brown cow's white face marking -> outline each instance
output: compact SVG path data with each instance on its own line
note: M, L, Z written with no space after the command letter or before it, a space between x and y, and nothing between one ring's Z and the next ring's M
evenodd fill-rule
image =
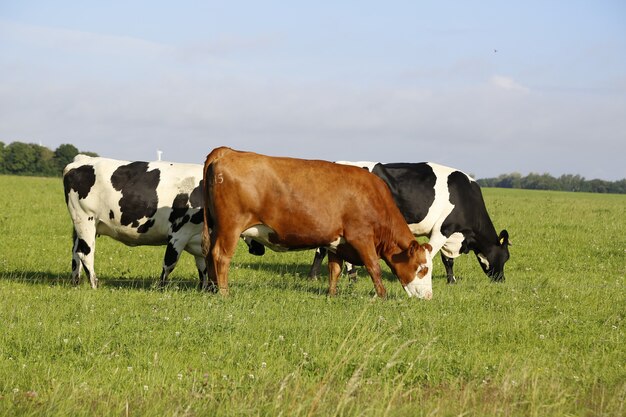
M415 276L411 282L404 286L404 288L409 297L415 297L428 300L432 299L433 294L432 287L432 253L425 249L426 255L426 263L419 266Z

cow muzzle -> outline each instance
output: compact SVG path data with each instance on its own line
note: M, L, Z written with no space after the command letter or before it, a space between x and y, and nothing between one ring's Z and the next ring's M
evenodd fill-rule
M432 286L432 276L429 272L427 275L422 278L415 277L410 283L404 286L404 288L407 293L409 297L414 297L422 299L428 300L432 299L433 295Z

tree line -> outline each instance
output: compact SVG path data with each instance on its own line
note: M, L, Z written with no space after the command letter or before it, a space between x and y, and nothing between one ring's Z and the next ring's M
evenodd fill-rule
M41 145L18 142L13 142L7 145L0 140L0 174L54 177L60 177L65 166L72 161L77 154L81 153L93 156L97 156L97 154L92 152L81 152L74 145L68 144L62 144L53 151L46 147Z
M72 144L62 144L53 151L41 145L13 142L7 145L0 140L0 174L15 175L46 176L61 176L64 167L73 160L76 155L80 153L92 156L99 156L95 153L80 151ZM488 178L476 180L481 187L490 187L547 190L582 192L626 194L626 178L615 182L597 179L587 180L579 175L562 175L557 178L546 173L542 174L532 173L526 176L516 173L503 174L495 178Z
M509 174L503 174L495 178L488 178L476 180L481 187L515 188L520 189L548 190L580 192L605 193L626 194L626 178L621 180L612 182L598 179L587 180L579 175L562 175L558 178L546 173L542 174L534 173L524 176L518 173L513 173Z

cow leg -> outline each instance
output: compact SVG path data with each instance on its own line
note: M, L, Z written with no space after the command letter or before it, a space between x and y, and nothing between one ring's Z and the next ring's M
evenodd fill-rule
M162 271L160 279L160 287L164 287L167 283L168 276L174 269L187 242L185 242L170 235L169 235L166 241L168 241L164 258Z
M463 245L464 238L463 234L459 232L455 232L448 237L445 243L441 248L441 258L446 270L447 280L448 284L452 284L456 283L456 278L453 271L454 259L460 255Z
M379 262L379 258L377 254L371 237L365 236L359 236L353 240L351 235L343 236L358 254L369 274L372 280L377 295L381 298L386 298L386 290L381 279L382 274Z
M238 234L232 235L224 234L221 236L213 239L213 232L210 251L211 255L207 261L209 274L214 274L210 277L215 277L217 282L217 288L220 294L225 296L228 295L228 272L231 260L235 253L239 237Z
M322 262L328 251L324 248L320 247L321 248L316 249L314 259L309 272L308 275L309 278L316 278L319 276L319 272Z
M447 280L447 284L452 284L456 283L456 279L453 272L454 259L446 257L442 251L441 256L441 258L446 270Z
M357 268L353 264L346 262L346 266L348 277L350 283L355 283L357 280Z
M96 232L93 220L79 223L80 227L75 228L75 236L73 250L73 262L72 281L75 285L79 283L81 267L82 266L89 277L92 288L97 288L98 282L95 272L94 266L95 254L95 240ZM78 264L74 269L74 263Z
M217 277L213 257L211 250L208 250L205 257L206 273L203 275L200 289L203 291L217 292Z
M202 289L202 287L207 275L207 268L205 258L201 256L195 256L195 260L198 272L199 278L199 289Z
M73 285L78 285L80 282L81 274L83 266L82 267L82 262L79 256L77 251L78 245L78 239L75 229L73 233L72 258L72 268L71 281Z
M335 296L337 292L337 284L342 268L343 260L332 252L328 252L328 257L329 279L329 288L328 292L330 296Z
M382 272L377 259L373 262L368 262L365 266L371 278L375 288L377 296L381 298L386 298L386 290L382 282L381 278Z

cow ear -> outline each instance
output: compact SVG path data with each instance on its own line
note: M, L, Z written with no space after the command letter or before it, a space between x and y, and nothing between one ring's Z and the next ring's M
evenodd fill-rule
M499 238L499 242L500 246L505 246L509 245L510 246L511 244L509 240L509 236L507 231L506 230L502 230L500 233Z
M414 240L410 243L410 244L407 250L409 257L413 257L419 248L420 246L418 242Z
M429 243L425 243L421 246L430 253L432 253L432 247Z

